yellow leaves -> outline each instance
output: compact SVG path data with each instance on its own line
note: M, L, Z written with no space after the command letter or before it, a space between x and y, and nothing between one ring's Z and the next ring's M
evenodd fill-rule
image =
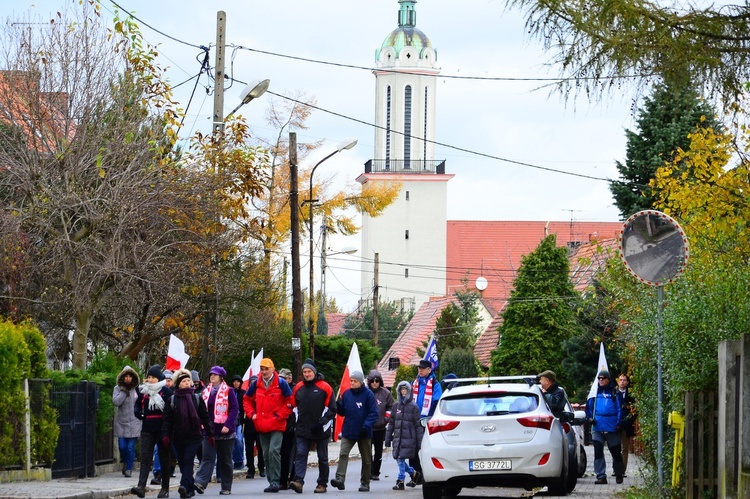
M658 169L651 185L660 193L655 207L680 220L691 242L694 257L739 259L745 263L750 256L750 200L747 195L750 188L750 167L743 154L734 155L734 164L730 165L735 150L739 147L743 153L748 151L748 132L741 129L738 135L727 132L718 132L710 128L699 128L689 135L691 142L688 151L678 150L673 160Z

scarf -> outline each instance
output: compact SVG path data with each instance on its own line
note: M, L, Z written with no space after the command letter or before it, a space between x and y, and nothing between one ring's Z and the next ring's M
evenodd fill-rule
M201 422L196 410L193 400L195 393L192 387L177 389L175 393L175 396L180 399L181 408L187 407L186 413L184 418L186 422L186 428L191 429L200 429L201 425Z
M216 387L211 386L206 388L202 393L202 397L208 407L208 400L213 391L217 392L214 404L214 422L221 424L223 424L227 421L229 408L228 398L229 386L223 381Z
M164 407L164 401L159 392L166 384L166 380L163 380L156 383L145 383L140 385L139 389L142 394L150 399L148 409L153 411L156 410L162 411Z
M424 396L420 413L421 416L428 416L432 401L433 391L433 386L434 378L430 375L426 380L425 385ZM413 383L413 398L415 402L418 400L419 389L420 385L419 380L419 376Z

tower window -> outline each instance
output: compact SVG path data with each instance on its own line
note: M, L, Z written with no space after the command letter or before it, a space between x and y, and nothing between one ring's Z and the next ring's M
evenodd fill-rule
M389 85L386 90L386 120L385 143L385 170L390 170L391 143L391 121L392 99L392 91Z
M404 92L404 157L403 155L404 163L404 169L410 169L411 150L410 146L411 142L412 128L412 86L407 85Z
M404 277L407 278L409 277L409 272L408 268L406 269L405 269L404 273Z
M410 193L409 191L405 191L405 200L408 201L409 201L410 197Z
M409 229L405 230L405 239L407 239L408 241L409 237L409 230L407 230Z

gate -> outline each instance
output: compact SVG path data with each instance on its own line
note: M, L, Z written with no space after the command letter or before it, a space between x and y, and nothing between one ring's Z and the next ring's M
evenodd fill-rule
M87 477L95 475L94 456L95 432L95 422L99 391L95 382L82 381L69 386L53 385L51 396L51 403L58 413L58 424L60 428L60 432L53 465L51 470L52 478L75 477Z

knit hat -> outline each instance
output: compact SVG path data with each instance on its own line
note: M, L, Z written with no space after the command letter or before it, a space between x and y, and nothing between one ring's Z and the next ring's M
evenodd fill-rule
M273 370L275 366L274 365L273 361L269 358L263 358L260 362L260 367L264 367L269 368Z
M173 372L170 370L164 370L163 372L164 378L169 379L173 379Z
M317 370L316 368L313 360L309 358L307 358L301 367L301 370L308 369L312 370L314 374L317 374Z
M187 378L192 381L192 377L191 372L185 369L180 369L173 373L172 379L175 381L175 386L179 388L180 382Z
M214 366L210 369L209 374L214 374L219 375L222 379L226 378L226 371L223 367L219 366Z
M191 373L192 381L195 382L200 381L200 376L197 370L191 370L190 373Z
M158 381L162 381L164 379L164 375L163 375L161 366L159 364L151 366L147 372L147 377L152 376L158 380Z
M552 383L556 382L556 375L553 371L549 370L545 370L537 376L540 377L544 377L550 380Z
M235 375L231 378L231 382L234 383L234 381L240 381L241 384L243 380L241 376L239 375Z
M605 370L601 370L598 374L598 377L603 377L611 380L611 377L609 371Z
M292 376L292 373L290 369L286 368L281 368L283 369L279 370L279 376L285 378L289 376Z
M361 384L364 384L364 376L362 372L358 370L354 370L350 375L350 378L358 380Z

